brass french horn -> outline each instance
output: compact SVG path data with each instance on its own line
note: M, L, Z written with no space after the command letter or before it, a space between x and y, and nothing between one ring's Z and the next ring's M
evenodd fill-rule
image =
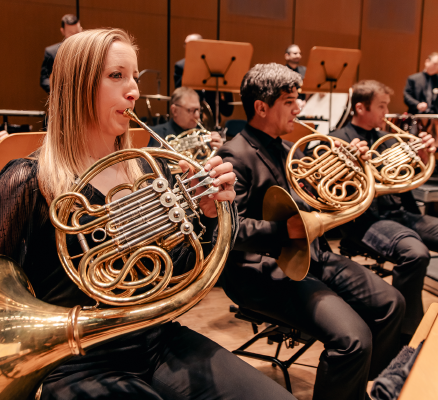
M208 144L212 139L211 132L202 127L203 128L195 128L187 130L178 135L171 134L166 136L165 140L179 153L197 162L201 165L206 165L207 161L209 160L217 154L217 149L215 148L211 149ZM171 162L170 167L172 172L177 173L181 172L177 165Z
M369 163L362 160L356 148L352 148L349 144L341 140L339 147L335 145L335 139L322 134L298 120L294 120L315 133L304 137L296 142L289 152L286 163L286 174L289 183L295 192L307 203L319 211L308 212L300 210L290 194L281 187L273 186L266 193L263 205L263 219L273 221L284 221L298 213L306 232L306 238L290 240L288 245L284 247L277 261L279 266L288 277L294 280L302 280L307 274L310 264L310 245L316 238L321 236L327 231L352 220L358 217L370 206L375 195L375 186L373 174ZM311 156L295 159L294 156L299 147L313 140L321 140L329 143L316 146ZM307 191L302 181L307 181L316 191L317 197Z
M77 306L71 309L47 304L35 298L31 285L20 267L13 260L0 255L0 399L24 399L35 393L40 383L54 368L74 355L84 354L87 349L129 332L156 326L174 319L194 306L207 294L217 281L229 253L231 240L231 217L228 202L217 202L218 222L218 238L214 248L208 257L204 257L198 234L193 231L193 219L199 217L198 201L202 196L217 191L209 184L213 181L199 164L176 152L127 108L125 115L139 123L161 143L161 148L131 149L118 151L98 161L79 177L70 191L54 200L50 208L50 217L56 229L56 239L59 256L66 273L85 293L96 301L96 306L88 309ZM150 164L153 172L142 176L133 184L118 185L109 192L104 206L94 206L80 193L90 180L107 167L138 156ZM168 252L182 241L193 247L196 255L195 267L182 275L175 276ZM191 178L176 176L176 184L172 189L155 161L158 157L173 161L186 160L197 171ZM66 234L76 235L84 253L70 256L66 242ZM131 193L116 200L111 199L116 192L127 188ZM87 214L96 217L91 223L81 224L80 217ZM209 188L198 196L194 195L195 187L205 186ZM94 247L88 245L86 234L91 234L91 240L102 242ZM99 302L119 307L98 309ZM144 258L152 260L150 269L143 263ZM192 179L199 179L199 184L191 188ZM71 261L80 257L78 269ZM116 264L117 260L123 262L122 268ZM147 285L149 290L145 292L140 291ZM76 210L71 214L74 204Z
M369 161L376 181L376 195L379 196L388 194L401 193L409 191L414 189L425 183L431 176L435 167L435 155L430 152L428 162L425 166L417 152L425 147L422 142L422 139L398 128L395 124L384 118L385 122L398 133L389 133L377 140L371 147L368 153L371 157ZM379 153L378 149L382 144L389 140L395 140L395 143L389 148Z

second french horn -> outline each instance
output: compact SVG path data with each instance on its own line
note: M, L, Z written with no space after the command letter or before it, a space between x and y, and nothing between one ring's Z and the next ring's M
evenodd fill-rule
M308 212L300 210L288 192L281 187L273 186L266 193L263 206L263 216L265 220L284 221L295 215L299 216L304 226L306 237L302 239L289 240L288 245L284 246L278 260L278 264L285 274L293 280L302 280L307 274L310 264L310 245L316 238L321 236L327 231L355 219L369 207L375 195L375 188L374 179L370 165L361 159L357 148L352 148L347 142L339 141L341 146L336 146L333 139L322 134L303 124L316 134L306 136L297 141L290 151L286 163L286 172L289 183L297 194L307 203L319 211ZM326 141L328 145L324 144L316 147L311 157L304 157L300 159L293 159L299 147L311 141L319 139ZM306 187L307 183L316 193L316 197Z

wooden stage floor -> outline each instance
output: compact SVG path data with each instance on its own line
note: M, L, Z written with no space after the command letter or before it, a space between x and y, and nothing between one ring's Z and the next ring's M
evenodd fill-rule
M206 297L203 301L187 313L179 318L178 321L196 331L208 337L227 349L231 351L236 349L253 336L252 329L250 323L234 318L234 314L229 312L229 307L233 303L225 294L221 288L215 287ZM318 364L319 357L323 349L322 343L317 342L297 361L308 366L292 365L289 369L293 393L299 400L311 400L313 392L316 370L315 368ZM246 358L242 358L247 362L280 384L284 386L284 379L281 371L277 368L272 367L270 363ZM275 354L276 345L268 345L266 340L261 340L249 348L252 351L271 355ZM438 297L423 290L423 303L425 311L432 302L438 302ZM287 359L296 352L300 347L292 349L286 349L283 345L279 358L283 360ZM354 260L362 264L372 264L373 262L357 256ZM330 241L331 248L336 252L338 248L339 241ZM391 276L384 279L391 283ZM371 390L371 383L367 387Z

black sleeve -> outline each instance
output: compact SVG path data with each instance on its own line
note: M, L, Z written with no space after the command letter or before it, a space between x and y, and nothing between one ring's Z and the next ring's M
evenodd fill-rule
M181 87L182 83L182 79L183 69L177 64L175 64L174 71L174 79L175 89Z
M39 190L36 172L36 163L30 160L18 159L9 162L0 173L0 254L9 256L21 265L27 250L31 232L37 228L41 221L48 219L48 206Z
M414 97L415 95L415 82L413 79L409 78L408 77L404 91L404 101L406 105L410 108L415 108L415 110L417 106L420 102Z
M235 174L238 179L235 186L236 197L235 201L237 205L239 227L234 248L234 250L256 253L270 256L276 258L281 252L282 246L288 237L287 226L287 222L283 221L279 222L253 219L244 216L247 212L248 205L252 200L252 181L251 179L252 173L249 168L238 162L238 158L227 152L222 147L219 155L222 157L224 162L229 162L233 164Z
M52 56L46 50L44 56L44 60L41 67L40 82L40 86L48 93L50 93L50 75L52 71L53 67L54 60Z

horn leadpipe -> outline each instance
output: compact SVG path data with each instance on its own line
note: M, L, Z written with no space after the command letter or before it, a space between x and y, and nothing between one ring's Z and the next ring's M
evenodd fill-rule
M130 108L127 108L123 113L123 115L129 118L140 125L141 127L150 133L152 137L160 143L162 148L163 147L167 149L171 151L175 151L171 145L163 139L147 125L143 122L134 114Z

